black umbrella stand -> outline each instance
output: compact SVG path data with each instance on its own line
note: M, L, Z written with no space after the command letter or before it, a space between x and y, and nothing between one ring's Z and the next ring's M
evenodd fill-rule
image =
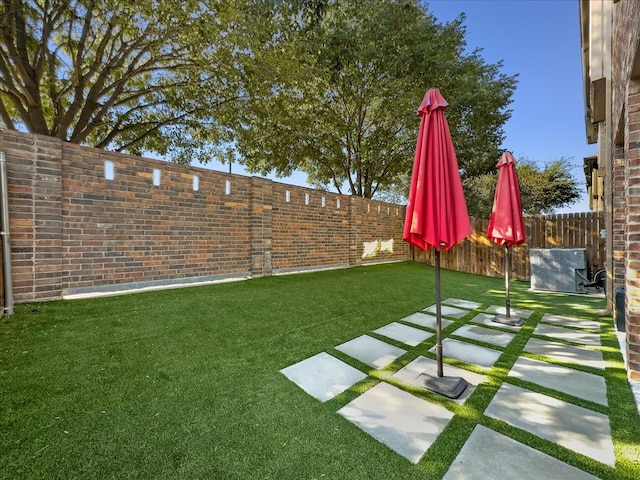
M421 373L420 377L424 378L424 387L429 390L447 397L455 399L461 396L468 385L467 381L460 377L450 377L444 376L443 371L441 311L440 251L436 249L435 254L435 281L436 285L435 289L436 297L436 348L437 370L437 377Z
M521 326L524 322L524 318L512 317L511 312L509 288L510 257L510 250L508 244L505 245L506 250L504 264L505 262L505 289L506 293L505 306L505 315L499 315L493 320L494 322L513 326Z

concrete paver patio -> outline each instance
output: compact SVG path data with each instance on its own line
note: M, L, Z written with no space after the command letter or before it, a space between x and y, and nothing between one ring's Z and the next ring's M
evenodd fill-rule
M433 335L433 333L396 322L393 322L374 331L374 333L399 341L407 345L415 347L425 340Z
M407 351L367 335L363 335L354 339L337 346L336 349L376 369L382 369L404 354Z
M418 462L429 447L446 426L453 416L452 412L441 406L420 399L396 387L383 382L376 385L350 403L338 410L340 414L390 448L414 463Z
M504 421L509 424L527 431L606 464L614 466L615 460L609 420L606 415L545 395L527 390L517 386L504 383L500 388L485 411L485 415Z
M576 346L569 345L549 340L543 340L531 337L525 346L524 351L526 352L545 356L558 361L584 365L600 369L605 369L603 357L601 352L596 350L592 350Z
M592 480L598 478L567 464L483 426L478 424L445 475L442 480L471 480L502 479L532 480L547 479L578 480ZM491 451L491 455L486 454Z
M323 352L304 360L281 371L285 376L298 385L309 394L323 402L332 398L368 376L359 370L326 353Z
M546 314L540 320L532 335L483 413L486 417L495 419L607 465L615 466L615 458L608 415L557 398L554 392L585 400L596 405L607 406L607 394L604 376L575 369L570 365L584 365L600 371L604 370L603 354L597 349L600 345L597 322L562 316ZM364 334L333 348L376 370L391 368L390 376L384 371L376 384L336 412L412 463L419 463L431 445L453 417L452 410L403 389L410 386L424 388L424 376L437 376L434 348L429 349L434 358L414 354L403 364L400 360L394 372L395 361L409 355L425 341L434 342L435 316L419 312L377 329L374 333L407 345L406 350ZM445 475L445 479L532 478L593 479L592 475L482 425L477 425ZM450 401L461 406L488 377L450 364L445 360L452 359L489 370L522 328L495 323L493 319L501 307L491 306L460 325L452 334L458 338L443 338L444 375L464 377L470 385L460 398ZM322 353L282 370L285 375L307 392L322 401L332 398L369 375L326 353ZM447 299L442 313L460 319L480 308L480 304L461 299ZM543 388L544 394L510 383L509 378L521 380ZM514 309L529 318L532 311ZM452 320L442 319L443 326L452 324ZM436 311L433 305L422 312ZM527 357L528 353L548 360ZM491 348L473 342L491 345Z
M437 317L433 315L418 312L401 319L404 322L412 323L412 324L425 327L434 330L436 329ZM443 329L453 323L453 321L442 318L441 321L441 325Z
M508 375L545 387L607 406L607 401L605 380L603 376L589 373L545 362L524 357L519 357Z

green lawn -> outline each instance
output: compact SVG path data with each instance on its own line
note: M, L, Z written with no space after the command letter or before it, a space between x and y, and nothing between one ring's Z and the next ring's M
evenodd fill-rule
M342 406L385 374L371 371L367 380L329 402L321 403L283 376L279 370L325 350L335 354L334 346L425 308L434 303L434 270L419 263L399 263L286 276L267 277L238 282L95 299L16 305L15 314L0 319L0 478L13 479L288 479L440 479L475 425L481 423L604 478L640 478L640 423L625 375L610 316L601 323L610 407L585 405L610 415L618 464L615 470L481 415L544 312L596 319L596 312L604 307L604 300L582 296L531 293L526 283L511 283L512 306L536 310L490 373L490 382L479 387L462 408L437 398L457 415L418 465L413 465L335 413ZM442 298L454 297L481 302L485 306L504 303L504 280L442 270ZM446 334L470 319L469 315L445 329ZM436 339L418 348L424 356ZM413 393L433 399L428 391Z

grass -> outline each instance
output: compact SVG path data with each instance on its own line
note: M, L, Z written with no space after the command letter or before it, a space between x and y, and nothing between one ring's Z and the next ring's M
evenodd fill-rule
M408 391L451 408L457 414L417 466L410 463L338 415L335 411L389 374L367 370L369 378L328 402L321 404L283 376L279 370L325 350L360 368L364 367L332 347L425 308L434 302L434 269L418 263L399 263L296 275L258 278L246 281L94 299L16 305L15 314L0 319L0 477L8 479L56 478L101 479L348 479L441 479L476 424L482 424L602 478L639 478L640 422L626 377L611 318L601 321L609 405L605 407L513 380L509 381L610 415L617 465L614 469L482 414L545 312L595 319L605 300L580 296L530 293L526 283L511 283L512 306L536 310L488 374L490 381L480 386L462 407L423 390ZM485 306L504 303L504 280L442 270L443 298L456 297L480 302ZM429 340L393 365L394 369L419 354L431 357ZM443 331L446 336L470 319L468 315Z

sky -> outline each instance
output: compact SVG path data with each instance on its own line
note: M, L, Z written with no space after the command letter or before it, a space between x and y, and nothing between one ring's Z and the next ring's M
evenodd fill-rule
M508 75L519 74L518 83L510 107L513 115L504 126L505 139L501 147L512 152L516 159L525 158L537 162L540 166L563 157L569 160L572 166L571 172L582 194L579 202L566 208L558 209L557 213L589 211L582 159L597 153L597 144L587 145L585 129L578 0L427 0L429 10L442 24L457 18L462 11L466 14L467 46L469 51L479 48L485 61L492 64L503 61L502 72ZM306 175L299 172L288 178L268 177L279 182L306 186ZM232 173L249 174L236 164L232 166ZM213 165L209 167L228 172L228 166Z

